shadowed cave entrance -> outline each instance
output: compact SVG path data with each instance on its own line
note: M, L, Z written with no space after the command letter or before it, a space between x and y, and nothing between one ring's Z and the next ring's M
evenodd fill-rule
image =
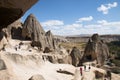
M89 56L86 56L87 61L88 60L92 60L92 56L91 55L87 55Z

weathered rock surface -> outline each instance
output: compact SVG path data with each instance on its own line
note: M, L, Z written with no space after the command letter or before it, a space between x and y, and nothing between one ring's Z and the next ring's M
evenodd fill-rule
M38 47L39 45L39 47L44 49L46 44L46 41L45 32L40 24L34 16L33 14L30 14L25 21L23 25L22 34L22 35L24 39L31 39L33 43L33 47L34 46L36 46L36 44L34 44L34 42L37 43L39 43Z
M5 45L8 44L7 35L4 31L1 31L0 34L0 50L4 49Z
M94 34L89 40L86 47L84 52L85 52L83 57L85 61L86 59L88 61L93 60L97 60L97 63L101 65L103 65L106 59L108 59L109 55L109 51L107 46L103 40L101 40L98 34Z
M38 74L37 75L33 75L29 80L45 80L43 76Z
M53 51L48 47L45 47L44 51L42 52L45 53L49 53Z
M65 55L67 56L64 56L60 58L58 58L58 63L68 64L72 64L72 60L70 55Z
M22 35L21 37L22 31L22 23L20 19L17 20L11 24L9 25L8 25L7 29L8 37L14 39L21 39Z
M95 75L95 78L98 79L103 79L104 75L104 74L98 71L94 71Z
M59 47L58 49L60 50L57 50L57 54L61 55L59 56L58 57L58 63L68 64L72 64L72 60L70 55L64 47L60 46Z
M55 42L54 37L50 30L48 31L47 31L45 35L46 37L47 42L47 46L51 49L56 49L56 45Z
M0 70L2 70L6 69L6 67L5 63L1 58L0 61Z
M2 28L6 27L13 22L18 19L22 16L23 16L24 13L34 4L39 0L19 0L21 1L17 0L0 0L0 30L2 30Z
M22 33L22 37L25 39L29 39L32 40L32 46L36 46L43 50L47 47L51 50L53 50L57 48L56 42L55 42L53 34L52 35L51 31L45 32L41 25L40 24L34 16L33 14L30 14L25 21L23 25Z
M82 57L81 58L82 55L80 51L77 47L73 47L72 51L71 51L70 55L72 59L72 65L76 66L80 65L80 61Z

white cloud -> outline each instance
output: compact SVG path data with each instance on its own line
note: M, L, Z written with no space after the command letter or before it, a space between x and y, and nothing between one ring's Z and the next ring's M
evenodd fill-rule
M87 29L94 29L102 27L102 25L98 24L90 24L88 25L84 25L84 28Z
M100 20L98 21L97 22L97 23L102 24L106 24L108 22L105 20Z
M112 8L117 7L118 3L116 2L113 2L111 5L111 3L103 5L105 4L103 4L99 7L96 9L100 12L103 12L103 14L108 14L109 10Z
M98 23L86 25L82 25L80 28L76 28L76 30L73 30L75 31L71 33L73 34L92 34L96 33L101 34L120 34L120 30L119 32L120 28L120 21L109 22L105 20L101 20L97 21L97 22Z
M78 21L75 22L78 22L89 21L93 20L93 18L94 17L91 16L87 17L79 18Z
M95 24L91 24L85 25L84 23L84 25L81 23L66 24L62 23L61 25L56 24L58 25L55 24L55 25L51 27L51 25L47 25L47 27L42 24L42 25L46 31L49 30L50 30L54 33L52 34L59 35L71 35L86 34L92 34L96 33L101 34L120 34L120 30L119 32L120 28L120 21L109 22L105 20L97 20ZM42 22L45 23L47 22ZM58 19L57 21L59 21Z
M40 23L44 26L50 27L55 26L59 26L64 25L63 21L57 20L50 20L48 21Z
M117 7L118 3L117 2L113 2L113 4L108 3L110 4L108 4L108 8Z
M99 11L104 13L102 14L108 14L108 7L104 6L106 5L102 5L96 9Z
M71 24L69 25L65 25L65 28L73 28L71 29L75 28L79 28L82 27L82 24Z
M120 30L120 21L116 22L108 22L102 25L104 26L111 27L116 28L114 27L119 27Z
M96 22L104 26L120 26L120 21L113 22L109 22L105 20L100 20Z

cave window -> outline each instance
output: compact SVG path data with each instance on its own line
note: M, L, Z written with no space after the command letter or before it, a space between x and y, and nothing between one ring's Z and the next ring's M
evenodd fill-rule
M31 38L27 36L26 35L25 40L31 40Z
M91 55L87 55L89 56L86 56L87 60L92 60L92 56Z

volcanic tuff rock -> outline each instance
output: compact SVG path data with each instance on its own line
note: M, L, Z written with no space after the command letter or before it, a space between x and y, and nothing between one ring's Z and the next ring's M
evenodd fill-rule
M17 20L11 24L9 26L8 24L7 30L9 38L16 39L21 39L22 29L22 23L20 19Z
M57 45L53 35L50 30L48 31L47 31L45 35L47 40L47 44L50 49L56 49L57 47Z
M80 51L77 47L73 47L72 51L71 51L70 55L72 59L72 65L77 66L80 64L81 56L82 55Z
M23 16L24 13L34 4L39 0L19 0L21 1L17 0L0 0L0 30L2 30L2 28L6 27L13 22L18 19L22 16Z
M101 65L103 65L106 59L108 59L109 55L109 51L107 46L103 40L101 40L98 34L94 34L89 40L87 44L84 52L85 52L83 56L83 59L87 61L87 60L91 61L89 60L97 60L97 63Z
M8 25L12 23L16 20L20 18L22 16L23 16L24 13L34 4L39 0L33 0L35 1L31 0L19 0L21 1L17 0L0 0L0 42L1 46L0 44L0 50L3 49L6 44L7 41L8 43L7 38L9 36L10 36L8 32L10 32L6 29L2 29L4 28L8 26Z
M72 59L70 55L64 47L60 46L59 45L59 50L56 52L61 55L58 57L58 63L71 64L72 64ZM60 58L60 56L61 56L61 57Z
M6 67L5 63L1 58L0 61L0 70L2 70L6 69Z
M22 24L20 20L18 20L13 23L9 25L8 26L7 28L3 28L0 32L0 50L3 49L4 49L5 45L9 43L9 39L13 38L14 39L21 39L22 28Z
M4 49L5 45L8 44L7 36L5 32L3 31L1 31L0 34L0 50Z
M45 32L40 24L34 16L33 14L30 14L25 21L23 25L22 35L24 39L31 39L34 44L35 41L35 43L39 43L40 45L38 46L44 49L45 48L46 40L45 36ZM35 44L33 45L36 46Z
M40 24L34 16L33 14L30 14L25 21L23 25L22 34L22 35L24 39L28 39L32 40L32 46L36 46L39 47L39 48L44 50L47 46L48 47L53 50L54 49L56 48L56 44L54 38L54 37L51 32L52 31L45 32L41 25Z

